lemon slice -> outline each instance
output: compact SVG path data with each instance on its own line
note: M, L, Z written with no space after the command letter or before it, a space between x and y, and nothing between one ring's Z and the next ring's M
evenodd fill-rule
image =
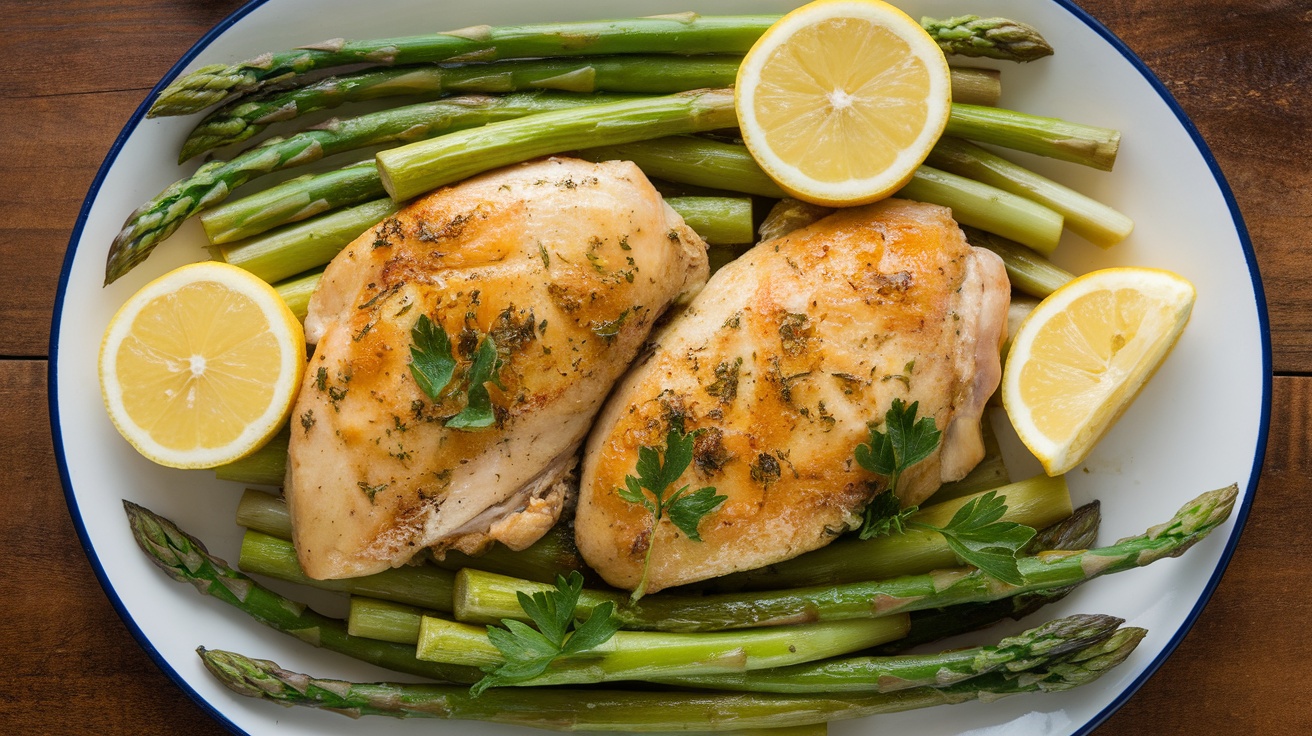
M1064 285L1040 303L1018 328L1007 357L1002 383L1002 401L1021 440L1041 462L1048 475L1064 474L1084 460L1098 441L1128 407L1171 350L1189 319L1196 293L1190 282L1172 272L1147 268L1114 268L1091 272Z
M892 194L906 184L944 130L951 106L950 72L943 51L920 25L897 8L878 0L822 0L797 8L768 29L750 50L740 66L736 83L736 109L744 142L761 166L785 191L804 201L831 206L867 204Z
M162 465L179 468L210 468L241 458L262 446L286 422L304 371L306 352L302 327L271 286L238 267L216 262L203 262L181 267L144 286L121 307L109 324L100 351L99 368L102 392L110 418L123 437L145 457Z

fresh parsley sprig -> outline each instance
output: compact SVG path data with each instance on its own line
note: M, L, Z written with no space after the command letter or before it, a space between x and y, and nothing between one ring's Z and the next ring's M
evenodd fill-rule
M721 505L728 497L717 494L715 487L705 487L689 492L690 485L686 484L672 493L665 494L685 471L692 461L696 433L685 434L678 428L672 426L667 435L664 450L656 447L641 446L636 467L637 477L626 475L624 488L615 489L623 500L643 506L651 515L653 522L644 561L642 578L631 596L637 601L645 592L656 530L662 518L667 518L692 541L702 542L698 529L703 518Z
M931 455L941 441L941 433L930 416L917 419L918 401L908 405L896 398L885 416L885 433L870 427L870 444L858 445L854 454L859 465L868 471L888 478L888 487L866 506L859 535L861 539L870 539L914 528L939 533L960 559L1007 583L1019 585L1024 582L1016 563L1016 556L1036 533L1034 529L1017 523L1000 521L1007 509L1004 497L998 497L994 490L973 499L961 507L946 526L939 527L912 519L918 507L901 508L896 489L902 473Z
M411 355L410 372L423 392L435 401L452 379L456 365L449 338L444 328L426 315L420 315L411 329Z
M596 606L587 620L580 623L576 621L575 613L584 582L583 575L572 570L568 578L557 574L555 590L535 592L531 596L520 591L517 595L521 607L537 628L513 619L502 619L503 628L488 627L488 639L503 655L503 662L485 669L486 675L471 687L471 695L478 696L489 687L519 684L540 675L557 659L588 651L609 640L619 629L619 621L613 617L614 605L608 601Z
M455 376L456 362L449 337L442 325L421 314L411 329L411 353L410 372L423 392L436 402ZM485 335L476 348L473 360L465 378L466 407L445 422L445 426L456 429L469 430L485 428L495 423L495 414L486 384L490 382L501 388L499 372L503 362L499 357L496 344L491 335Z

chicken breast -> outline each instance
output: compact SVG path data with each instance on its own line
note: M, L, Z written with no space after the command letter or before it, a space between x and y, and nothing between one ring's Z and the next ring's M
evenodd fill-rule
M585 451L576 521L576 542L586 561L613 585L632 590L640 581L648 548L652 547L646 592L777 562L824 545L859 524L861 510L885 482L854 463L854 448L869 440L868 423L881 423L894 398L919 403L919 417L931 416L944 435L939 451L900 477L898 492L903 505L920 503L944 481L962 478L984 455L979 424L986 400L1000 381L999 349L1005 337L1009 287L1002 261L992 253L969 246L946 208L900 200L840 211L791 234L760 244L716 273L696 300L657 334L653 351L624 378L599 416ZM691 465L669 489L712 487L728 499L700 521L700 543L683 535L667 518L653 529L652 513L618 493L636 467L640 446L664 449L667 432L677 425L696 434Z
M632 164L552 158L493 172L425 196L361 236L332 261L310 303L305 332L315 348L295 407L285 489L300 563L310 577L325 579L365 575L404 563L425 546L474 552L496 539L516 549L529 545L556 522L566 498L565 477L574 470L578 449L607 393L643 345L656 318L678 299L696 292L708 277L705 246ZM451 380L426 392L418 379L433 362L445 352Z

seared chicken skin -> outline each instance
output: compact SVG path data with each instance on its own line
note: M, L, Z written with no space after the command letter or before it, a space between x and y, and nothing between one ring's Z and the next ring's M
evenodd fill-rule
M573 470L576 454L604 398L645 341L655 319L675 301L700 289L707 276L706 247L631 163L548 159L493 172L423 197L361 236L332 261L311 301L306 322L307 340L316 345L294 410L286 489L299 561L309 577L327 579L366 575L405 563L424 546L473 552L496 539L516 549L528 546L556 522L566 498L565 476ZM413 330L423 317L444 331L455 367L449 382L429 396L412 373ZM483 428L456 428L453 419L470 405L475 382L488 393L495 421ZM472 379L482 349L487 381Z
M999 352L1005 333L1010 286L999 257L968 245L946 208L899 200L839 211L801 230L761 244L719 271L696 299L654 337L655 350L623 379L599 416L584 455L575 536L585 560L613 585L632 590L639 583L648 546L653 545L646 592L778 562L824 545L859 523L861 510L885 482L854 463L854 448L869 440L868 422L881 423L894 398L919 403L919 417L932 417L944 434L940 450L899 478L898 492L903 505L920 503L944 481L962 478L984 455L979 423L986 401L1001 379ZM692 464L669 489L712 487L728 499L700 521L701 543L688 538L666 519L653 530L651 513L619 496L643 446L663 448L668 430L679 423L696 435Z

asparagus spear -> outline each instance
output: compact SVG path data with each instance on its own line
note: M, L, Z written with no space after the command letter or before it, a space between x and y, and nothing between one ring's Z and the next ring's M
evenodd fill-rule
M295 549L290 541L248 529L243 537L238 565L243 571L327 590L377 597L439 611L451 611L454 573L428 565L418 565L392 569L362 577L327 580L312 579L305 575L298 562Z
M609 21L591 21L494 27L483 25L440 33L407 37L351 41L336 39L306 47L265 54L243 63L206 65L172 82L153 103L148 115L155 116L191 114L221 101L231 94L257 91L274 82L282 82L311 71L353 64L401 65L447 61L490 61L498 59L657 53L689 55L745 53L778 16L699 16L693 12L674 15Z
M983 18L973 15L964 15L941 20L925 17L919 22L938 42L945 53L966 56L996 58L1017 61L1033 61L1053 54L1053 50L1037 30L1028 25L1005 18Z
M1008 618L1019 620L1064 597L1077 586L1069 586L1062 588L1021 594L996 601L949 606L941 609L919 611L911 613L911 628L906 637L875 648L869 654L893 655L932 641L970 632L992 625ZM1098 501L1077 508L1070 518L1038 532L1024 552L1031 555L1054 550L1078 550L1093 547L1101 519Z
M717 690L787 693L888 692L923 686L944 687L997 670L1018 673L1048 664L1052 659L1097 643L1112 635L1124 621L1117 617L1098 615L1075 615L1048 622L1015 636L1004 638L995 645L917 655L848 657L775 668L720 674L692 675L655 679L663 684Z
M877 580L898 576L920 574L961 564L940 533L909 529L905 533L865 540L849 536L814 551L762 568L728 575L706 582L705 589L719 591L765 590ZM1064 477L1041 475L995 489L998 495L1006 498L1007 511L1001 520L1036 528L1043 528L1071 516L1072 504ZM978 493L927 506L912 516L912 520L938 526L946 524L959 509L972 499L984 494Z
M544 155L572 150L589 145L609 145L736 126L733 90L711 89L657 97L648 97L591 106L585 110L561 110L529 116L520 121L506 120L382 151L375 156L384 187L394 200L401 201L481 172Z
M962 228L970 243L993 252L1002 258L1012 286L1022 292L1041 299L1073 279L1074 275L1057 266L1033 250L1001 236L968 225Z
M249 240L209 248L213 257L251 272L266 282L274 283L328 263L339 252L363 233L398 211L398 207L392 200L384 198L332 212L306 221L285 226Z
M304 220L341 207L358 204L387 196L377 174L376 163L372 159L321 174L312 174L299 177L205 211L199 216L209 242L218 245L251 237L279 226Z
M985 143L1079 164L1106 171L1111 171L1119 150L1120 133L1115 130L991 107L965 104L954 104L944 134L978 142Z
M975 227L1016 241L1045 255L1051 255L1059 243L1063 225L1063 217L1053 210L1024 197L1018 196L984 183L922 165L915 172L912 179L895 196L950 207L958 223Z
M424 616L433 614L421 608L365 596L351 595L348 618L348 631L351 635L410 645L414 646L419 640L421 626Z
M519 682L515 686L543 686L660 679L671 677L736 673L821 660L884 643L905 634L908 624L906 615L883 619L819 623L724 632L680 633L619 631L601 644L585 652L555 659L544 673ZM502 652L490 642L487 628L428 616L422 620L416 655L421 660L484 667L494 666L505 661Z
M385 194L373 163L366 162L332 174L295 180L213 210L201 218L212 243L227 242L337 207L360 203ZM692 137L675 137L613 146L593 147L575 153L590 160L627 159L635 162L651 177L677 183L778 198L786 194L766 175L741 145ZM1114 160L1119 133L1110 130L988 107L954 104L946 134L1093 165L1109 167ZM1048 214L1045 233L1041 248L1053 245L1052 215ZM975 217L987 217L986 208Z
M173 184L132 213L111 246L106 269L106 283L110 283L144 260L157 243L171 234L187 218L226 199L233 189L259 176L365 146L398 141L412 141L497 120L504 120L539 112L616 101L624 96L583 96L564 93L520 93L496 97L471 95L387 110L344 120L333 120L285 139L272 139L227 161L213 161L201 166L194 174Z
M880 616L959 604L993 601L1028 592L1048 590L1079 584L1101 575L1137 568L1165 557L1179 556L1229 517L1239 490L1234 485L1201 495L1182 508L1169 522L1106 547L1076 552L1052 552L1016 560L1024 585L1009 585L975 568L957 568L884 580L766 592L695 595L655 595L633 602L626 593L585 589L579 601L580 615L586 616L592 608L608 600L615 605L615 614L624 628L675 631L713 630ZM516 594L545 590L541 584L470 570L457 572L454 605L455 616L462 621L491 623L506 618L523 618Z
M701 16L689 13L623 20L541 24L497 27L477 26L448 32L399 38L352 41L337 39L295 49L268 53L242 63L206 65L172 82L155 100L148 114L154 116L193 114L233 94L255 92L272 83L282 82L311 71L353 64L398 65L447 61L489 61L497 59L656 53L684 54L744 54L779 16ZM946 21L922 20L922 24L946 52L1018 61L1036 59L1047 45L1035 29L1002 19L977 19L970 16Z
M649 176L676 182L778 198L787 195L764 173L743 145L687 136L585 149L577 154L589 160L625 159L633 161ZM997 188L923 165L916 171L911 182L895 195L950 207L958 221L992 232L997 232L1043 252L1051 253L1059 242L1062 229L1061 215L1039 204Z
M942 688L918 687L895 692L816 695L593 690L492 688L475 698L463 687L393 683L361 684L315 678L281 669L273 662L251 659L228 651L197 650L209 672L232 691L245 696L272 700L281 704L326 708L355 717L367 715L472 719L564 731L611 731L650 732L688 730L714 731L793 726L1007 696L1011 694L1067 690L1093 681L1128 657L1147 632L1127 626L1102 641L1018 676L998 671Z
M246 457L215 468L215 475L217 479L253 485L280 486L284 483L287 450L291 429L289 425L284 427L262 447ZM277 288L279 293L290 306L293 299L297 299L296 288L291 282L285 282ZM309 295L305 293L307 303Z
M981 147L957 138L943 136L935 145L926 162L935 167L988 184L1040 203L1061 214L1068 229L1100 247L1107 248L1125 239L1133 229L1133 221L1122 213L1089 197L1011 162Z
M682 217L687 225L710 245L732 245L753 243L755 239L752 202L750 198L738 197L684 196L667 198L666 202Z
M537 89L585 93L602 91L665 94L701 88L730 86L734 83L741 56L714 56L626 55L611 57L507 60L497 62L453 65L423 65L394 68L374 68L351 74L334 76L287 90L275 90L235 101L209 114L194 128L182 146L179 163L215 148L246 140L264 130L271 123L287 121L315 111L335 108L343 104L399 96L420 101L456 92L492 94ZM998 70L954 67L950 70L953 100L982 105L995 105L1002 89Z
M309 302L322 277L322 269L317 269L273 285L279 295L299 320L304 321L308 311ZM252 480L246 475L237 476L253 466L245 462L254 459L257 455L266 456L262 449L254 455L216 469L216 477L223 480L236 480L240 482L264 485L282 485L282 476L270 479L266 476L261 480ZM285 456L277 460L279 469L285 465Z
M350 636L343 621L322 615L265 587L249 577L232 569L222 560L210 554L198 540L183 532L171 522L138 505L123 501L134 538L151 561L172 579L193 584L200 592L214 597L239 609L274 629L291 635L307 643L344 654L385 668L449 682L470 684L481 678L482 672L475 668L420 661L415 658L413 647Z
M179 163L211 149L245 140L262 131L268 124L289 120L314 111L334 108L342 104L398 96L429 100L454 92L494 94L538 89L582 93L602 91L665 94L701 88L730 86L734 83L740 56L706 56L631 55L612 57L508 60L496 62L453 65L425 65L371 70L331 77L288 90L278 90L236 101L211 113L195 127L183 145ZM983 76L962 74L963 83L967 81L987 100L988 82Z

